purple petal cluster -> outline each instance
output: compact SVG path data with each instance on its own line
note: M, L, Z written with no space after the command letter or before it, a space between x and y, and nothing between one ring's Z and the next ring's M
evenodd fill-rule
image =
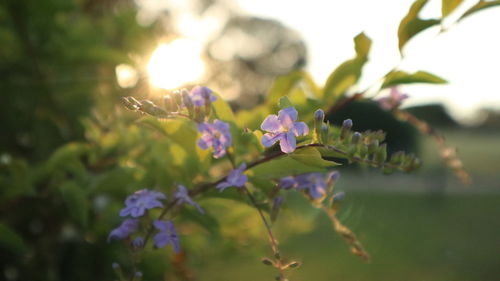
M280 180L280 187L284 189L289 189L294 188L300 190L306 190L309 196L314 200L321 200L326 196L328 191L328 187L332 181L339 179L339 174L336 170L326 174L317 172L311 173L307 173L295 176L291 176L285 177Z
M111 231L111 232L108 237L107 241L109 242L113 239L124 239L130 236L133 232L137 231L139 224L139 220L137 219L125 219L120 226Z
M229 124L222 121L216 119L212 124L208 122L198 123L198 131L202 134L198 142L199 147L205 150L212 146L213 149L213 154L214 158L220 158L226 154L226 148L232 145L232 140L231 135L229 129Z
M205 106L205 102L208 101L213 102L217 100L216 96L212 95L212 90L207 87L203 86L195 86L191 91L189 95L190 98L194 106Z
M178 201L178 204L182 204L186 203L195 207L199 212L203 214L205 212L204 211L199 204L194 201L189 195L188 190L185 186L181 185L178 185L177 191L174 194L174 199L175 197Z
M178 253L180 252L180 245L177 233L174 226L172 221L155 220L152 225L159 231L153 238L156 248L162 248L171 243L175 252Z
M226 178L226 180L218 184L216 187L221 192L227 188L232 186L237 187L242 187L246 184L247 180L247 176L243 173L247 167L245 163L242 163L239 168L232 171L230 173Z
M381 98L377 100L378 104L385 110L391 110L400 106L404 100L408 98L409 96L400 92L397 87L392 87L389 96Z
M127 197L125 201L125 207L120 212L120 216L124 217L129 215L135 218L140 217L144 215L146 210L154 208L160 208L164 206L159 200L167 198L163 193L146 189L142 189Z
M310 130L304 122L296 122L298 115L297 110L293 107L289 107L279 111L277 115L270 115L261 123L261 129L268 132L262 136L261 142L265 147L269 147L279 141L280 145L281 151L285 153L292 153L296 147L296 137L307 135Z

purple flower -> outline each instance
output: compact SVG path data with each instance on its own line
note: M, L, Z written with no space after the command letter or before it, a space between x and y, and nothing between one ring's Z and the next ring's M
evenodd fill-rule
M200 205L193 200L189 195L188 190L185 186L181 185L176 186L178 187L177 191L174 193L174 197L178 200L178 204L181 204L186 203L191 205L195 207L199 212L203 214L205 212L204 211L200 206Z
M231 146L232 142L231 135L229 131L229 124L216 119L212 124L205 122L198 124L198 131L202 133L201 137L198 141L198 146L203 149L213 148L213 154L214 158L219 158L225 155L227 147Z
M144 245L144 240L141 236L137 236L132 242L133 247L137 249L139 249L143 247Z
M125 216L129 215L133 217L138 217L143 216L146 210L159 207L163 207L163 204L158 200L162 199L166 199L166 196L162 192L151 191L147 189L143 189L138 191L128 197L125 202L126 207L120 211L120 216Z
M153 239L156 247L158 248L162 248L171 243L175 252L178 253L180 252L180 246L178 236L172 221L155 220L153 223L154 227L160 231L155 235Z
M233 186L238 187L242 187L246 184L247 180L247 176L243 174L247 166L244 162L243 164L241 164L239 168L232 171L230 173L226 178L226 180L218 184L216 187L221 192L227 188Z
M191 91L189 95L190 98L194 106L205 106L205 101L210 100L208 101L213 102L217 100L216 96L212 95L212 90L207 87L201 86L195 86Z
M291 176L282 178L280 181L280 187L286 189L295 188L299 190L306 190L309 196L314 200L322 200L327 195L328 187L331 183L339 178L339 174L336 170L326 174L317 172L301 174L294 177Z
M278 141L280 142L281 151L285 153L290 153L294 151L296 147L296 137L306 135L308 134L309 130L307 126L304 122L296 122L298 114L294 107L289 107L279 111L278 116L274 115L270 115L261 123L261 129L266 131L269 133L264 134L261 139L262 143L265 147L270 147Z
M111 232L108 237L107 241L109 242L113 239L124 239L128 237L134 232L138 229L139 224L139 220L137 219L125 219L120 226L111 231Z
M384 97L377 100L378 104L385 110L391 110L400 106L403 101L409 97L407 94L404 94L399 91L397 87L392 87L390 93L388 97Z

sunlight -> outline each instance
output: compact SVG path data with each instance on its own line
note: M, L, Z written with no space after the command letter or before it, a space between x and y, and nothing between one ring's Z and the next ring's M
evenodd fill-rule
M201 45L192 40L186 39L178 39L170 43L158 46L151 56L147 69L149 74L150 82L156 87L169 90L177 88L187 83L198 81L203 75L205 68L204 64L201 58Z

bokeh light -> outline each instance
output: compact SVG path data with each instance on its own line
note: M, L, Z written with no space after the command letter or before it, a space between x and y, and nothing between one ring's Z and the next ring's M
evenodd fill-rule
M174 89L180 87L185 84L197 82L204 75L205 66L201 57L202 45L193 40L182 38L174 41L168 44L161 44L152 54L147 67L150 82L156 87L164 89Z

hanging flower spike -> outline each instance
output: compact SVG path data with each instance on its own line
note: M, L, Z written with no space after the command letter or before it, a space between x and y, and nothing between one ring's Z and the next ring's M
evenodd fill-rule
M397 87L392 87L389 96L381 98L377 100L378 103L383 109L388 111L398 107L402 104L403 101L409 97L407 94L404 94L399 91Z
M160 208L164 206L159 200L167 198L162 192L151 191L147 189L142 189L129 196L125 201L126 207L120 211L120 216L124 217L125 216L129 215L135 218L143 216L146 210L154 208Z
M231 135L229 131L229 124L222 121L216 119L212 124L205 122L198 124L198 130L202 135L198 141L198 145L200 148L205 150L212 146L213 149L213 155L215 159L220 158L226 154L226 148L232 145L232 140Z
M268 116L261 124L261 129L268 132L262 136L261 142L265 147L269 147L279 141L280 145L281 151L285 153L292 153L296 147L296 137L307 135L309 131L307 125L303 122L296 122L298 114L296 109L293 107L289 107L279 111L277 116L273 114Z
M191 91L189 95L194 106L205 106L205 101L208 100L211 102L213 102L217 100L216 96L212 95L212 90L207 87L201 86L195 86Z
M243 173L247 167L245 163L242 163L239 168L232 171L230 173L226 178L227 179L223 182L219 183L216 187L221 192L227 188L232 186L237 187L243 187L246 183L248 179L246 175L244 174Z
M153 239L156 247L158 248L162 248L171 243L175 252L178 253L180 252L180 246L178 236L172 221L153 220L153 226L160 231L155 235Z
M189 195L188 190L185 186L179 184L177 190L174 194L174 198L178 199L178 204L182 204L186 203L193 206L202 214L204 214L204 211L199 204L194 201Z
M113 239L124 239L130 236L133 232L137 231L139 224L139 220L137 219L127 219L123 221L121 225L113 230L112 230L107 239L108 243L109 242Z
M290 176L282 178L280 181L280 187L284 189L288 189L295 188L299 190L307 190L309 196L312 200L320 202L327 196L328 188L332 182L338 179L340 174L336 170L326 174L317 172L301 174L294 177Z

